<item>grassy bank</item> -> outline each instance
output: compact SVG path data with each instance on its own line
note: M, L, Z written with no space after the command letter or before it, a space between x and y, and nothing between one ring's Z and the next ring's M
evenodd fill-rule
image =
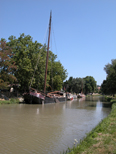
M0 104L19 104L19 99L15 98L17 99L12 98L9 100L0 100Z
M87 137L76 146L75 146L71 149L70 149L65 153L72 154L104 154L116 154L116 102L115 104L116 100L111 99L112 104L113 103L111 112L108 116L107 118L106 118L100 122L98 126L92 130L88 135L87 133Z

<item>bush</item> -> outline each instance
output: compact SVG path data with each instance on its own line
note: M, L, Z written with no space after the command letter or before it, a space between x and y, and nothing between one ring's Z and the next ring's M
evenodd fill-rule
M114 103L116 103L116 99L112 99L110 102L113 104Z
M0 100L0 104L18 104L19 103L19 99L15 98L17 99L12 98L9 100Z
M110 102L112 99L112 97L105 96L105 101Z
M12 99L10 99L11 104L15 104L19 103L19 99L10 98Z

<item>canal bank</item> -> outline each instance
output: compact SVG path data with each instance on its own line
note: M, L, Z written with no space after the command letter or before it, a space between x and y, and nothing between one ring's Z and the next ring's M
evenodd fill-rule
M111 153L116 154L116 103L115 101L111 101L111 102L115 102L112 106L112 109L110 114L97 125L91 132L87 134L86 138L83 139L78 145L73 147L72 149L68 149L66 152L66 153L71 154L88 154L90 153L99 154L103 153L101 154Z

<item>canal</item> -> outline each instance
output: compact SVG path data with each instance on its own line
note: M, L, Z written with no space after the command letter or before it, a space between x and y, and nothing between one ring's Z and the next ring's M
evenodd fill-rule
M0 154L28 154L58 154L62 153L67 150L68 147L72 147L74 143L74 139L77 139L79 141L85 137L87 133L91 131L97 124L109 114L111 109L107 107L104 107L102 97L95 96L97 97L89 97L85 99L78 99L73 101L69 101L61 103L52 104L32 105L23 104L13 105L0 105Z

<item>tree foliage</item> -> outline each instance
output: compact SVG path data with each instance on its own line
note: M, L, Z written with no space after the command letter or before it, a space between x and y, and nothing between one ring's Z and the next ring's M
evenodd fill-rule
M114 60L111 60L111 64L107 63L109 64L105 65L104 70L105 70L107 75L106 80L104 80L101 86L101 89L102 93L106 94L110 94L114 95L116 92L116 85L115 87L116 83L116 59L112 59Z
M65 81L64 84L64 89L65 87L66 91L76 93L76 94L82 92L83 92L84 85L84 81L83 78L76 78L70 77L69 80Z
M68 81L67 79L64 83L64 87L66 91L72 92L77 94L78 93L85 93L85 94L89 93L93 93L96 89L97 86L96 83L95 79L91 76L87 76L84 78L76 78L70 77Z
M17 38L13 36L10 36L9 39L8 46L13 49L12 50L14 54L13 59L15 62L17 67L17 71L14 73L17 79L21 86L21 89L24 91L28 90L30 86L30 85L34 88L38 89L39 90L43 90L44 88L44 81L45 71L46 55L47 51L46 50L46 45L41 45L43 44L36 42L38 41L33 42L32 37L29 35L25 35L24 33L22 34L21 34L19 38L15 39ZM62 88L63 80L65 80L67 76L67 72L59 61L55 61L57 57L58 56L54 55L50 50L49 55L48 63L47 78L47 90L52 90L50 89L60 90L61 86ZM58 81L59 79L59 83Z
M84 92L85 94L89 93L93 93L95 90L97 86L96 83L95 79L91 76L87 76L84 78L85 84Z
M0 44L0 89L4 89L8 87L8 84L12 83L11 84L16 81L16 76L15 78L14 73L17 67L16 68L15 61L11 58L13 57L13 53L11 49L11 48L8 47L5 40L3 39L1 39Z

